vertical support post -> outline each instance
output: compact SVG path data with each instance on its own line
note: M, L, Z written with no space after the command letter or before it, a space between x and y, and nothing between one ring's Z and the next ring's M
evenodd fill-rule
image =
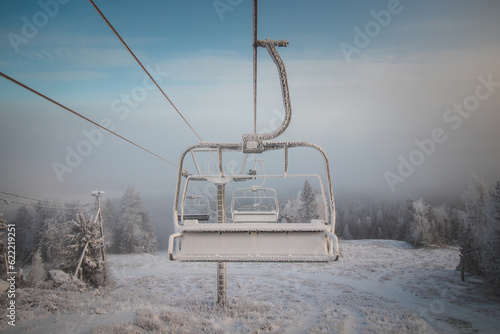
M100 198L104 193L104 191L95 191L90 194L96 198L97 211L97 215L96 219L99 223L100 234L102 241L101 257L102 261L102 267L104 275L104 280L108 281L106 263L105 246L105 242L103 224L102 213L102 209L101 205Z
M226 262L217 262L217 301L218 305L223 306L227 305L226 280ZM216 184L217 190L217 223L225 223L226 218L225 213L225 184Z
M287 177L288 171L288 145L285 144L284 147L284 176Z
M257 31L258 9L258 0L253 0L253 44L252 42L253 50L253 78L254 84L253 82L254 96L254 134L258 133L257 132Z
M225 223L226 221L225 206L225 184L216 184L217 190L217 223Z
M223 306L227 305L226 281L226 263L224 262L218 262L217 265L217 303L218 305Z

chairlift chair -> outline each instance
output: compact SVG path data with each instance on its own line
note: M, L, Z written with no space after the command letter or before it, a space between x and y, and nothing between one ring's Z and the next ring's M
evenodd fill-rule
M264 142L264 150L271 151L283 150L285 159L283 173L275 175L250 175L244 174L226 175L222 167L223 154L227 152L242 152L242 143L207 143L201 142L186 149L180 159L176 194L174 206L174 224L176 231L169 239L169 255L171 260L198 262L324 262L338 259L338 240L334 233L335 221L335 210L327 157L323 150L318 146L304 142ZM289 222L278 222L279 206L275 190L271 188L238 188L233 192L231 202L231 219L226 219L224 191L228 184L265 178L290 179L296 177L316 177L319 181L325 204L325 214L323 219L312 219L309 223ZM218 206L217 210L218 222L205 222L193 217L184 216L184 220L179 220L178 208L182 209L181 195L182 182L185 178L183 194L187 193L189 183L202 181L212 183L216 189ZM327 191L325 191L321 177L313 174L303 174L297 175L288 173L288 150L297 147L304 147L316 149L322 154L327 174ZM202 149L217 154L219 162L219 173L203 174L190 174L183 172L184 159L189 152ZM273 210L269 204L275 205Z
M184 195L182 201L181 209L178 215L178 220L181 221L188 220L209 221L211 214L210 208L209 201L205 196L191 195Z
M234 191L232 195L231 208L232 223L261 222L271 223L274 222L278 222L279 212L279 206L276 191L271 188L261 188L256 187L252 188L239 188Z

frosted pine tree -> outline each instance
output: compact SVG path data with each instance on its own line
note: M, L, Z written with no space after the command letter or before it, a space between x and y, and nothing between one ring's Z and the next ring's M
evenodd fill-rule
M120 242L119 238L118 238L120 234L119 229L119 221L118 212L112 200L108 198L104 203L102 210L102 217L104 224L105 245L107 251L111 253L119 253L119 246Z
M487 226L488 222L487 211L487 204L489 201L489 191L487 185L477 177L475 175L467 191L461 195L465 205L466 219L460 242L460 266L463 270L473 274L480 275L484 274L483 256L487 252L486 241L488 231Z
M158 244L156 235L149 212L145 206L140 196L140 193L132 187L129 187L121 200L120 207L119 226L117 233L120 240L119 248L122 253L140 253L145 252L150 253L156 251Z
M406 240L410 243L415 246L421 246L430 242L431 240L431 233L430 235L431 226L428 217L429 206L425 204L423 200L420 199L412 203L408 207L406 215L407 223L407 231Z
M491 195L488 210L486 231L485 238L485 249L482 258L483 271L489 280L496 285L496 289L500 291L500 182L497 182L495 187Z
M349 225L345 225L344 230L342 235L343 239L348 240L349 240L353 239L351 234L350 232Z
M316 196L309 182L306 180L303 187L300 198L301 202L299 209L299 218L301 223L309 223L311 219L314 219L318 217L317 213L317 209Z
M42 257L40 251L36 251L32 258L31 265L25 284L30 287L34 288L38 288L45 280L46 276L46 271L44 267Z
M300 205L300 196L297 194L295 197L287 199L280 209L280 213L282 216L282 222L293 223L299 222L299 216L298 209Z
M34 216L34 212L30 209L25 206L21 206L17 211L15 219L16 229L16 250L19 254L19 258L24 260L33 250L36 246L33 226Z
M441 205L436 207L432 207L431 210L434 222L433 227L433 242L439 244L450 243L451 228L450 209L445 203Z
M57 218L49 218L45 219L43 227L44 235L38 248L46 263L51 263L52 269L61 269L67 266L67 258L66 260L68 242L67 237L71 232L71 225L61 217Z
M103 240L100 234L100 227L98 223L94 223L92 218L86 221L82 213L79 213L77 222L73 222L73 231L69 238L70 242L67 252L67 258L71 261L67 267L67 271L72 274L76 271L81 260L80 266L82 274L81 276L84 281L94 286L100 286L105 280L105 267L101 260L101 253L103 245Z

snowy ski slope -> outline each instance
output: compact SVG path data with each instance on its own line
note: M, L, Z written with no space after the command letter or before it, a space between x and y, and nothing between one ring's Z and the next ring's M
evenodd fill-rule
M479 279L468 278L466 283L460 281L460 273L455 270L459 255L458 248L443 248L412 249L407 243L388 240L361 240L357 241L340 241L341 257L338 262L324 263L227 263L228 298L230 306L224 311L214 306L216 297L216 263L184 263L168 261L167 253L132 255L109 255L112 272L117 282L116 288L109 291L33 291L26 289L20 292L17 327L4 326L2 333L156 333L403 333L498 333L500 326L500 298L489 294Z

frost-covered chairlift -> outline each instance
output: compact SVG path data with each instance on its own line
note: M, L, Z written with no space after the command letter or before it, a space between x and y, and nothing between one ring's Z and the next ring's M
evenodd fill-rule
M239 151L245 154L240 143L207 143L201 142L186 149L180 158L178 179L174 207L174 225L177 232L169 237L169 255L171 260L198 262L324 262L334 260L338 257L338 241L334 233L335 223L334 201L326 154L318 146L304 142L267 142L263 141L264 150L284 150L284 173L275 175L248 175L244 174L226 175L222 167L223 153ZM314 177L319 180L325 208L324 219L312 219L309 223L279 222L279 206L275 189L270 188L253 187L247 188L238 188L232 193L230 217L226 218L226 200L225 191L227 186L232 183L255 180L262 177L290 180L295 177ZM316 148L322 155L327 173L327 191L325 191L321 177L314 174L301 174L297 175L288 173L288 150L298 147ZM217 222L208 222L208 216L200 214L187 214L185 195L189 186L193 182L207 182L214 185L216 190ZM219 155L219 173L206 173L188 174L183 167L187 153L201 148ZM183 195L181 197L182 180L185 179Z
M328 159L326 154L319 146L303 141L271 141L286 131L291 119L291 106L285 67L276 50L275 46L287 46L287 40L276 41L267 39L263 41L255 41L254 46L265 47L277 66L281 83L285 113L285 117L280 127L273 132L261 134L254 133L242 135L242 142L200 142L185 149L181 156L178 167L178 174L174 204L174 225L176 233L169 237L169 256L171 260L188 261L233 262L324 262L338 259L338 241L335 235L335 207ZM261 177L277 177L285 179L299 176L313 176L319 179L325 204L325 219L314 219L307 223L291 222L278 222L277 210L279 206L274 191L273 198L275 211L256 210L257 206L250 210L235 206L247 196L249 192L254 194L253 199L269 200L265 194L273 191L256 186L250 189L240 189L233 195L231 219L226 219L226 201L225 190L227 185L234 182L252 180ZM185 214L185 201L189 183L199 181L212 183L216 189L217 222L210 223L201 217ZM328 190L324 191L322 179L317 175L293 175L288 173L289 151L298 147L313 149L320 153L323 158ZM278 175L254 175L255 173L243 174L247 155L259 153L283 150L283 172ZM244 157L240 173L228 176L223 169L223 155L238 152ZM209 152L218 159L218 171L211 173L202 173L195 155L200 152ZM197 173L189 173L184 167L184 161L189 152L192 156ZM185 180L184 189L181 203L180 198L183 177Z

